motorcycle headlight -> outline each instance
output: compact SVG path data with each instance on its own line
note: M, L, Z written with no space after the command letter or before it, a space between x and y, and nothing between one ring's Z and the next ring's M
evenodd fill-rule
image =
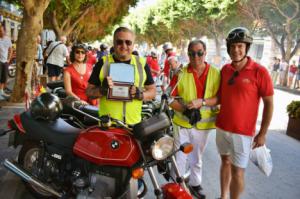
M174 144L174 138L173 138L169 136L165 135L157 140L151 147L152 157L157 160L161 160L165 159L173 152Z

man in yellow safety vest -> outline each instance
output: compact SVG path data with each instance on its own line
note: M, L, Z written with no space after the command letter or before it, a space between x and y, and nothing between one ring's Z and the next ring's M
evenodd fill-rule
M113 118L120 120L130 125L133 125L140 122L141 120L142 100L150 100L154 98L156 93L156 89L149 66L146 63L145 59L132 55L134 44L135 35L131 30L125 27L120 27L115 30L113 38L114 49L114 53L103 57L95 66L91 75L86 93L89 98L100 98L99 109L99 116L105 115L109 115ZM120 63L129 64L134 67L134 85L130 87L130 94L132 97L132 101L124 101L107 99L107 92L108 88L111 88L115 85L108 73L108 69L111 63Z
M187 67L185 67L172 79L171 84L172 90L171 94L174 100L169 102L171 107L175 110L174 122L179 128L178 132L177 143L182 144L186 142L189 142L193 144L194 148L193 152L187 155L181 152L177 153L176 158L180 173L185 173L187 160L191 173L189 182L191 193L198 198L205 198L201 187L202 179L202 156L206 145L209 132L215 128L215 120L219 108L206 106L205 99L213 97L217 94L220 82L220 74L218 69L205 62L206 50L206 44L201 40L192 40L188 46L188 53L190 61Z

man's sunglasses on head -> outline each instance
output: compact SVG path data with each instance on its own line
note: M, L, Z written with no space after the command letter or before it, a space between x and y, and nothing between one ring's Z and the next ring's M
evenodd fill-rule
M191 57L195 58L197 54L198 57L200 57L204 55L204 52L200 50L196 52L194 51L187 52L189 53L187 54Z
M229 84L227 85L233 85L235 83L235 79L239 74L239 72L238 71L234 71L234 72L230 78L227 83Z
M123 45L124 43L128 46L131 46L133 42L130 40L125 40L117 39L116 42L117 45Z
M244 39L250 36L248 36L248 35L243 32L232 32L234 33L230 33L228 36L228 39L232 40L233 39Z

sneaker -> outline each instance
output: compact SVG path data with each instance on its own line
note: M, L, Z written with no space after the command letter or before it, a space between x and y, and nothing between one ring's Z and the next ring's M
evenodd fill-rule
M4 96L0 95L0 101L6 100L6 98Z
M8 94L12 93L12 90L8 88L6 88L5 87L4 92Z
M9 98L10 96L10 95L5 93L4 91L1 95L5 98Z
M206 197L204 193L203 195L203 187L202 189L201 185L197 185L199 186L189 186L190 191L192 195L193 195L198 199L205 199Z

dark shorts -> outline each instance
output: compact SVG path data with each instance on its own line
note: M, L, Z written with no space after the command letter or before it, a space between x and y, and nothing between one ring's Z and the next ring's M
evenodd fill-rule
M60 75L62 71L62 67L60 67L56 65L51 64L47 64L48 72L48 76L51 77L55 77L53 76L57 77L60 76Z
M9 64L0 62L0 82L1 84L6 83L8 76L8 65Z

